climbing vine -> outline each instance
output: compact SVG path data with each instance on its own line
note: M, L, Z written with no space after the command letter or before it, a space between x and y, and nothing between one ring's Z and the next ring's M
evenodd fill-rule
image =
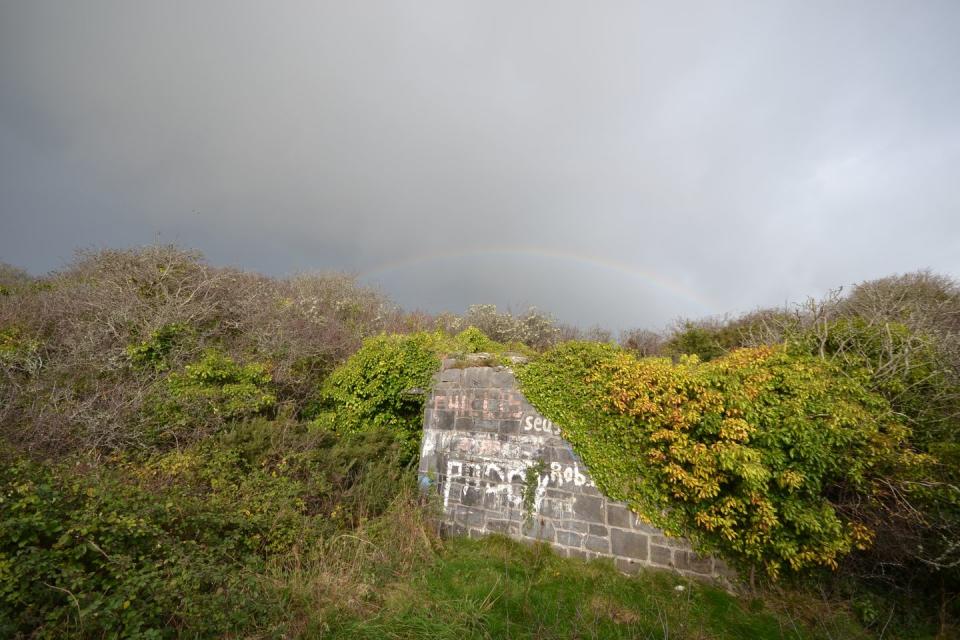
M771 577L821 566L833 568L851 550L871 545L873 533L851 505L869 501L876 490L876 482L890 467L917 463L917 457L901 451L907 432L881 397L866 390L858 378L840 374L829 362L775 348L740 349L706 364L691 356L675 364L664 358L639 359L610 345L568 342L518 371L523 391L540 412L556 422L589 467L599 487L610 497L627 502L641 517L673 534L688 536L705 551L718 552L738 565L762 567Z

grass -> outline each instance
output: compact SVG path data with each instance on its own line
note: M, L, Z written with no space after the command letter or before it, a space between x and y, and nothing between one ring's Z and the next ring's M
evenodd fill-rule
M383 587L380 606L362 615L342 613L327 620L318 636L326 638L537 639L649 638L666 639L815 639L868 637L848 614L833 612L827 615L798 616L796 606L765 610L761 600L741 600L723 591L664 572L650 571L631 578L618 573L609 561L585 561L560 558L544 546L527 546L497 535L480 540L456 539L445 541L437 560L406 578Z

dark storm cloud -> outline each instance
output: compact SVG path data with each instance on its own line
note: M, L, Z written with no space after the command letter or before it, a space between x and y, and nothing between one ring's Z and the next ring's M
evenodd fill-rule
M538 305L576 323L658 326L679 314L723 313L803 298L837 285L922 267L960 275L960 39L960 6L953 2L694 3L440 2L9 2L0 5L0 259L41 272L59 266L75 247L174 241L203 249L213 261L272 272L335 268L367 273L406 306L458 310L472 301Z

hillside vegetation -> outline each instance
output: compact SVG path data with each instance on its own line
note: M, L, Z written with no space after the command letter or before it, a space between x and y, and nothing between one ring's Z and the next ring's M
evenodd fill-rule
M958 287L948 279L920 273L862 285L850 293L793 310L762 311L730 321L682 322L668 335L630 331L615 347L606 331L572 329L533 309L515 316L481 304L461 316L404 312L379 293L338 274L275 278L210 266L199 255L172 247L82 253L63 270L38 279L5 265L0 271L0 637L150 637L728 638L948 637L956 612L958 545L957 466ZM424 397L442 357L481 353L494 365L512 351L532 357L518 373L531 400L563 428L603 488L658 524L733 562L754 579L741 598L669 575L620 576L609 563L568 560L505 539L441 540L436 533L434 504L416 493L415 471Z

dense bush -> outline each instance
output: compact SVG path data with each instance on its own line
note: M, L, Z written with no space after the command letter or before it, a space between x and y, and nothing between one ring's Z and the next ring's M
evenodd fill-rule
M198 254L163 245L133 250L85 252L64 269L36 282L9 269L2 271L7 294L0 296L0 432L9 442L42 455L63 455L77 450L109 452L132 446L149 447L151 401L169 390L168 376L185 375L184 367L199 362L212 348L238 363L260 362L270 374L269 388L278 408L296 415L317 401L317 389L330 371L358 348L364 338L405 324L401 313L380 295L341 275L300 276L282 280L207 265Z
M0 469L0 635L38 637L210 637L233 633L279 635L285 617L276 610L277 584L261 580L273 558L320 553L338 532L355 530L385 513L411 480L401 464L402 446L388 433L382 431L338 437L328 433L310 433L301 426L264 422L240 423L217 436L185 450L99 468L43 465L7 459Z
M606 495L626 501L646 519L676 535L686 535L704 548L745 565L761 565L771 576L818 566L836 567L839 558L870 543L874 532L848 509L848 504L873 499L874 481L915 460L899 450L908 430L898 423L884 400L825 361L772 348L742 349L706 364L690 357L676 366L663 359L639 359L611 347L571 343L555 349L522 370L521 383L531 402L562 427Z
M316 421L342 432L351 433L373 428L386 428L406 440L412 452L416 450L421 438L423 405L433 376L440 367L439 344L443 337L437 334L419 333L408 336L396 335L382 335L367 339L359 350L325 380L321 394L322 410Z
M174 443L195 442L220 429L226 423L272 414L278 400L271 389L272 378L265 365L258 363L239 363L216 349L208 349L197 362L186 365L183 370L170 373L165 379L165 383L145 405L144 423L148 432L143 442L155 446Z
M530 308L521 314L515 315L508 312L498 312L496 305L488 304L470 305L463 316L441 316L439 320L442 329L449 334L457 334L471 327L475 328L494 341L502 344L519 343L536 350L542 350L559 342L562 338L562 329L552 317L539 311L535 308Z

